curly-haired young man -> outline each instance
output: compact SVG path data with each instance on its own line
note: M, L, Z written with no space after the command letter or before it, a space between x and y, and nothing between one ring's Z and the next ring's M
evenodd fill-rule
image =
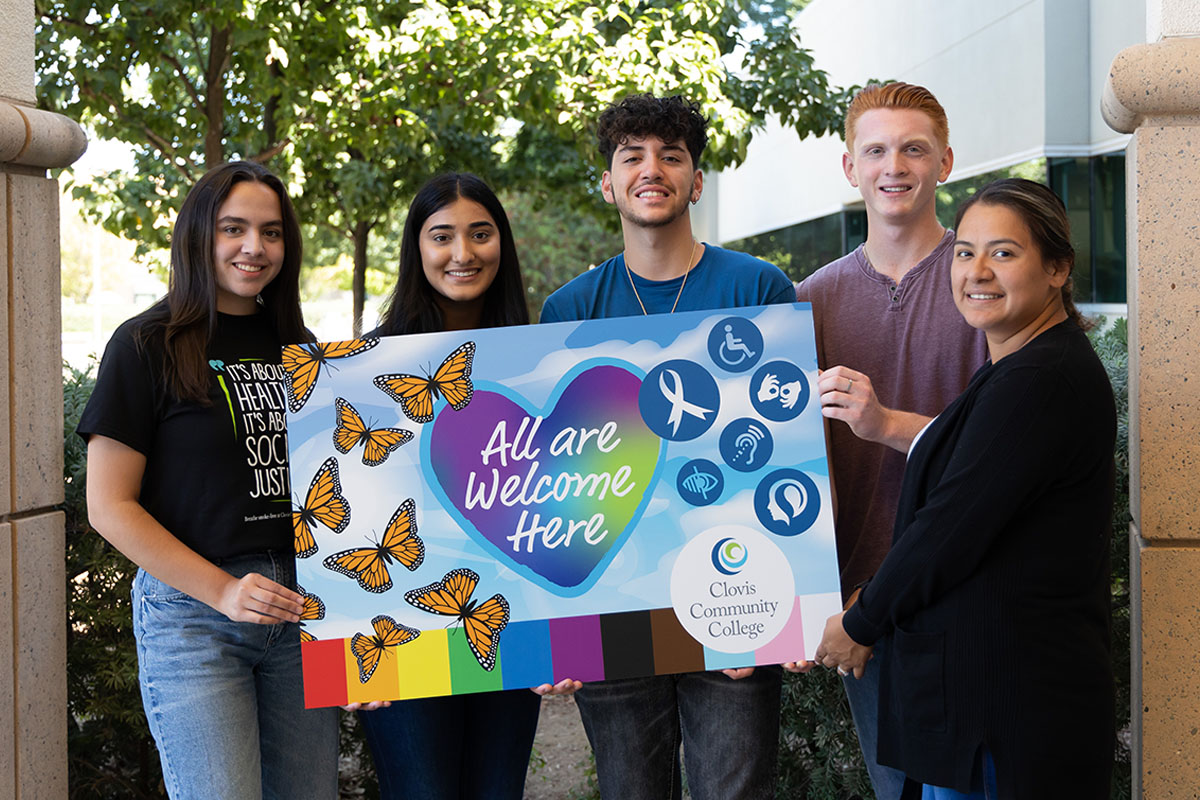
M698 164L707 142L707 122L698 105L683 98L636 95L612 105L599 117L598 140L608 165L600 183L605 198L620 214L625 251L580 275L547 298L540 317L543 322L576 320L793 302L793 285L777 267L758 259L695 240L688 210L700 198L703 180ZM779 721L781 672L778 666L612 680L585 685L578 691L577 704L595 754L601 795L608 800L660 800L681 797L680 742L694 800L755 800L773 797ZM571 691L579 684L570 680L538 688L542 693Z

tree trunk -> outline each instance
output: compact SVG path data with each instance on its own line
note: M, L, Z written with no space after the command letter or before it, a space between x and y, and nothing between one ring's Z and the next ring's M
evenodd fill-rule
M354 249L352 291L353 305L353 333L355 337L361 336L363 328L362 321L365 299L365 277L367 265L367 246L372 223L361 221L354 226L353 239Z
M205 169L210 169L224 162L225 156L223 145L224 133L224 111L225 95L224 76L229 66L230 51L232 35L232 25L227 25L224 29L211 31L209 59L206 69L205 102L205 113L208 123L204 141L205 153Z

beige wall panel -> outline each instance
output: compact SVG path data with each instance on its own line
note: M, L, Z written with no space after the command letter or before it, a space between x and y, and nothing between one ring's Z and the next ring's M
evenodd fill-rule
M0 56L0 96L31 105L35 102L34 61L34 4L29 0L0 0Z
M9 381L9 345L8 294L10 267L8 262L9 244L8 215L8 182L5 174L0 172L0 377L0 463L0 517L11 512L14 493L11 469L11 443Z
M1143 680L1142 700L1142 784L1145 800L1159 800L1163 798L1195 798L1200 796L1200 661L1197 657L1197 647L1200 642L1200 592L1196 592L1196 580L1200 572L1200 549L1159 547L1144 549L1141 554L1141 672Z
M15 695L16 777L20 800L57 800L67 797L66 658L65 554L64 516L60 511L19 520L12 522L15 572L14 581L16 592L14 623L16 634Z
M0 797L15 797L14 688L11 679L14 661L14 602L12 564L12 525L0 522Z
M11 377L12 451L13 511L18 512L52 506L63 500L61 324L58 189L56 181L32 176L8 175L8 187L12 245L11 288Z
M1141 443L1137 465L1141 492L1137 504L1141 534L1150 540L1200 539L1200 413L1200 310L1195 289L1200 273L1195 254L1200 248L1200 170L1182 168L1182 164L1200 164L1200 126L1143 127L1137 131L1133 180L1136 184L1136 247L1137 281L1130 286L1130 298L1136 306L1136 334L1131 337L1131 345L1137 348L1136 373L1130 372L1139 406L1131 436Z

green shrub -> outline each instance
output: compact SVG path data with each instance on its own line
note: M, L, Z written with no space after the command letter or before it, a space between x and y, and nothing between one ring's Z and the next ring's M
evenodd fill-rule
M86 446L73 431L95 383L90 370L64 369L64 469L66 529L68 720L68 776L70 797L92 799L165 798L157 753L145 723L138 686L136 655L132 630L130 591L135 567L88 526L85 490Z

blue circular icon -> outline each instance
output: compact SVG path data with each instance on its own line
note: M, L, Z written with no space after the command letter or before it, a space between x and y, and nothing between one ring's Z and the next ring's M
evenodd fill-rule
M759 520L768 531L783 536L795 536L809 529L815 522L820 510L820 494L815 482L804 473L795 469L785 468L770 472L759 484L754 495L754 509Z
M695 362L684 360L671 360L655 366L642 382L638 398L639 410L646 425L659 437L671 441L685 441L697 438L709 430L715 420L720 406L720 394L715 380L705 368Z
M751 321L743 317L730 316L722 320L713 327L708 338L708 351L714 363L719 367L730 372L740 373L751 369L760 360L763 350L763 338L761 333Z
M752 472L767 464L773 452L773 439L765 424L760 420L748 418L740 418L729 423L722 432L719 441L719 450L724 461L733 469L743 472Z
M678 473L676 484L680 497L693 506L706 506L719 499L724 487L724 478L718 466L706 459L694 459L685 464Z
M767 419L779 422L789 421L797 417L806 406L810 393L809 380L800 368L791 362L776 360L763 365L752 376L749 388L751 402L756 411Z
M735 575L740 572L748 560L748 551L745 546L732 537L725 537L718 541L712 549L711 556L712 564L717 571L725 575Z

